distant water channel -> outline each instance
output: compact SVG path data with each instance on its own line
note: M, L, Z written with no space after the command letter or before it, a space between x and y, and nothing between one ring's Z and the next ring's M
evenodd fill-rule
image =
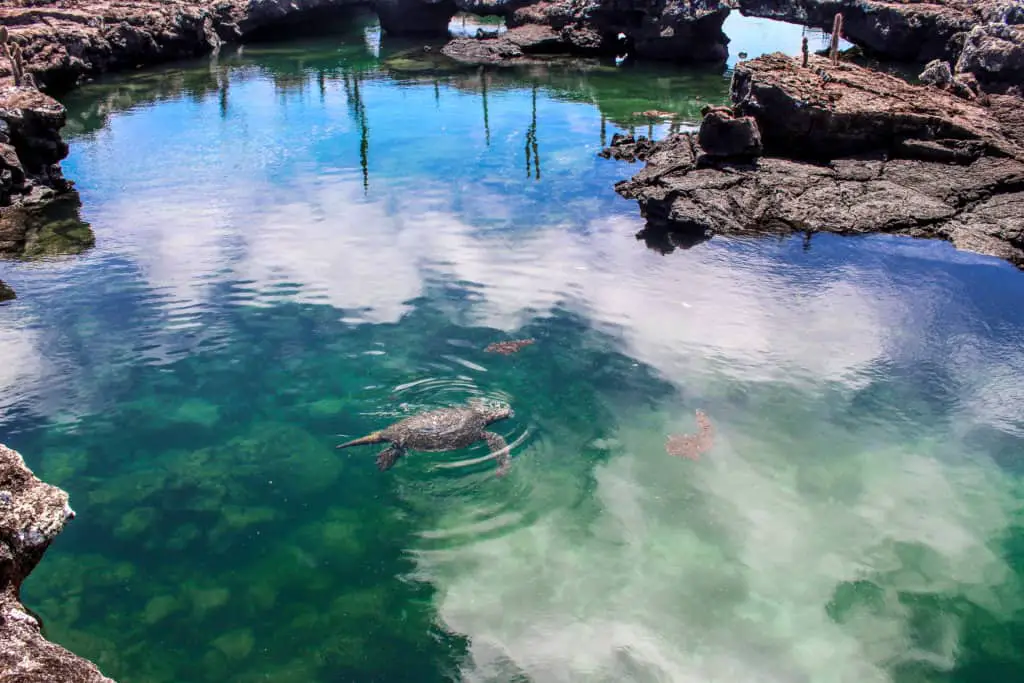
M635 237L644 226L636 205L615 195L613 185L640 167L595 156L612 134L631 129L658 137L696 125L702 105L727 99L729 73L579 62L504 71L448 68L381 36L375 21L359 18L309 36L226 51L220 57L101 80L69 95L67 176L76 179L97 245L83 254L0 265L21 298L0 308L0 440L22 451L39 476L68 490L77 515L24 587L24 599L44 619L48 636L91 659L122 683L536 682L1007 683L1024 678L1024 276L1003 262L904 237L715 239L688 249ZM334 446L413 412L473 398L509 401L516 416L493 426L512 446L512 471L500 480L482 442L459 452L411 455L386 474L374 469L375 446L339 451ZM715 447L695 461L666 454L666 436L694 431L697 408L716 425ZM534 339L515 355L485 353L492 341ZM764 34L734 36L731 51L761 51ZM647 109L674 112L676 123L647 120Z

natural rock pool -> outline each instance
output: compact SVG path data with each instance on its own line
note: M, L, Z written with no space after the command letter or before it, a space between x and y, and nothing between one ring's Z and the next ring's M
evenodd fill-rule
M371 21L317 37L227 50L217 58L106 79L69 94L65 175L76 181L96 246L82 254L4 265L21 298L0 307L0 435L44 479L69 491L77 516L24 586L24 602L44 619L47 637L92 660L121 683L398 681L972 683L1024 680L1024 277L1004 261L956 251L946 243L881 236L711 240L686 250L636 239L644 220L612 187L638 167L595 154L615 132L667 133L635 112L664 110L695 126L701 106L726 99L729 74L650 67L555 65L500 71L442 68L385 40ZM508 400L516 415L491 427L512 445L512 469L499 480L484 442L450 453L412 454L383 474L373 466L378 445L335 451L334 446L418 411L472 398ZM668 435L696 432L695 410L704 410L716 428L712 449L694 460L666 454ZM535 340L509 354L484 352L492 342Z

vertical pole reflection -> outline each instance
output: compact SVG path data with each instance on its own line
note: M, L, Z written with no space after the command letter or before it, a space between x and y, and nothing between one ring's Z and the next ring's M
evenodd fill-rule
M350 73L346 70L343 74L343 85L346 92L347 102L350 114L355 119L360 131L360 162L363 179L364 194L368 192L368 166L369 130L367 113L360 89L360 81L357 73L352 72L350 80Z
M222 119L226 119L228 114L229 106L229 75L226 70L220 74L219 101L219 105L220 115Z
M358 77L354 77L354 90L360 130L360 161L363 178L364 194L368 192L368 156L369 140L368 142L369 131L365 104L360 93Z
M526 129L526 177L529 178L529 168L530 156L534 162L535 175L539 181L541 178L541 155L538 151L537 144L537 84L535 81L531 97L535 99L532 103L532 117L529 124L529 128Z
M482 66L480 69L480 74L482 89L483 112L483 116L486 144L489 148L490 142L489 117L488 106L488 75Z
M600 146L602 149L606 147L607 141L607 121L606 116L603 111L600 114Z

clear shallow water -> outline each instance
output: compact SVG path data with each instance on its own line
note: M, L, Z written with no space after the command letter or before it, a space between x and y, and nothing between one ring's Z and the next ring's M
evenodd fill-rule
M945 244L893 238L724 240L663 256L634 238L643 221L611 187L638 167L596 158L602 138L639 122L632 112L667 108L692 125L703 103L725 99L728 82L719 74L600 68L444 73L402 58L368 25L336 38L248 47L239 56L132 75L83 88L70 97L72 150L65 172L77 180L97 246L84 254L1 266L22 298L0 309L0 433L43 477L69 490L78 515L25 586L25 601L45 618L48 636L95 660L119 681L688 681L969 682L1017 680L1024 674L1024 538L1022 508L1024 277L1002 262L953 251ZM494 427L514 445L512 473L498 481L482 444L456 453L411 456L385 475L373 469L374 447L337 452L333 446L414 410L472 397L509 399L517 416ZM696 462L666 456L666 434L693 431L696 408L706 410L718 429L715 449ZM493 340L536 338L516 356L485 354Z

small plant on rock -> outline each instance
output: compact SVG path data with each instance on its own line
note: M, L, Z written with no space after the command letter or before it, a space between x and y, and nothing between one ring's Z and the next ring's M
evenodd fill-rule
M839 61L839 55L838 51L840 38L842 30L843 20L842 14L837 13L834 19L829 56L830 60L833 65L838 65Z

